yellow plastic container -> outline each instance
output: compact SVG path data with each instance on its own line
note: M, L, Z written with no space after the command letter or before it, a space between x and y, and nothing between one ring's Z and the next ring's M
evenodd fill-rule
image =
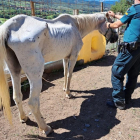
M94 31L83 38L83 43L84 43L82 48L80 52L79 51L78 60L83 60L85 64L86 63L94 60L100 59L104 54L105 53L106 41L105 37L102 35L96 30Z

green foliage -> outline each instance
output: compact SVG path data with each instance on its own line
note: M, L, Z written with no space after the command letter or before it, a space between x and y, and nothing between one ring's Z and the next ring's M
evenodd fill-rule
M25 81L21 83L21 89L22 91L26 91L27 89L28 87L29 89L29 82L30 81L26 80Z
M4 23L6 20L5 18L0 18L0 25Z
M25 81L21 83L21 89L23 92L28 91L26 90L30 87L29 82L30 81L26 80ZM9 87L9 92L11 96L13 93L13 87L11 87L13 86Z
M78 2L71 0L69 0L69 2L66 0L62 0L62 2L59 0L55 0L51 1L43 1L45 2L42 6L42 4L35 3L35 15L39 17L50 19L54 18L58 16L58 14L65 13L73 14L73 9L79 9L79 13L88 13L99 12L100 8L100 3L96 1L94 3L92 2L85 1L81 3L81 2L76 3ZM3 18L8 19L18 14L22 14L31 15L30 0L19 0L21 1L15 0L17 1L11 0L0 0L0 18ZM31 0L35 2L39 1L41 0ZM44 8L42 11L41 8ZM83 3L84 5L84 6L82 5ZM95 6L96 4L96 8Z
M129 7L131 7L131 6L133 2L132 0L127 1L129 0L120 0L120 1L115 3L115 5L111 6L111 10L115 12L115 13L119 12L123 14L126 12Z
M50 15L45 18L50 19L56 18L59 14L52 14L54 15Z
M48 1L44 1L45 3L43 4L35 3L35 16L40 17L46 19L51 19L56 18L59 14L64 13L73 14L73 9L79 9L79 13L82 14L82 13L87 14L97 12L101 11L100 10L100 2L96 1L87 1L85 0L77 2L78 1L68 0L56 0L50 1L50 0ZM30 0L0 0L0 18L10 19L12 17L18 14L22 14L31 15L31 11ZM107 8L111 8L109 7L112 5L108 4L104 6ZM31 0L35 2L41 1L39 0ZM4 22L0 22L1 25ZM104 10L108 11L107 9Z
M127 0L128 5L130 5L134 4L134 0Z

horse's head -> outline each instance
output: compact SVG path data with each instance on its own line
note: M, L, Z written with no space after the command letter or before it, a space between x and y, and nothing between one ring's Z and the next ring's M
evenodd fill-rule
M99 28L98 29L100 33L104 35L107 41L107 44L110 40L110 43L113 43L117 41L118 39L118 35L115 29L109 28L107 28L106 24L107 20L108 22L112 22L111 18L109 17L108 12L107 15L106 13L104 17L103 14L100 14L98 17L99 24Z

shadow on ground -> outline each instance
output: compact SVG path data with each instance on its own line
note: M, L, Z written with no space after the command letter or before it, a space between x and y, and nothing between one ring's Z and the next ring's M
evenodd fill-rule
M108 108L105 103L106 103L106 99L108 95L112 90L111 88L100 88L102 89L92 90L79 91L77 90L72 90L73 94L75 92L79 94L78 97L76 97L72 100L76 100L76 98L83 98L86 99L81 105L80 114L74 117L75 116L70 116L64 119L55 121L48 124L49 125L55 130L58 129L62 128L68 131L60 134L54 132L47 137L47 138L38 136L38 139L47 139L52 140L50 139L61 140L71 140L69 139L76 140L82 139L87 140L91 140L98 139L108 134L111 129L116 125L120 123L120 121L115 118L116 114L116 109ZM35 138L37 136L35 135L29 135L25 137L31 138ZM87 95L88 96L80 96L81 93L86 93Z
M106 101L108 97L112 91L112 88L109 88L105 87L100 89L92 90L86 90L86 89L82 91L76 90L71 90L72 93L74 93L78 94L78 96L70 100L75 100L75 103L77 98L81 98L86 99L82 102L79 115L74 116L70 116L64 119L59 120L50 122L48 125L49 125L53 128L54 132L47 137L48 138L37 135L26 135L25 138L32 140L40 139L41 140L46 140L44 139L53 140L96 140L101 138L107 135L114 126L119 124L120 120L116 119L116 109L107 107L106 105ZM101 60L91 62L87 64L78 66L75 67L74 72L77 71L81 70L89 66L100 66L102 67L111 66L116 58L113 56L107 56L103 58L105 59L99 59ZM43 84L43 90L41 91L47 90L49 87L54 86L51 82L52 81L60 78L63 77L63 70L60 70L60 71L53 73L46 74L45 73L44 78L48 80L49 82L44 81ZM140 99L133 99L131 103L127 107L127 109L131 107L136 107L134 108L140 107ZM37 127L36 123L30 120L27 123L27 125L31 125L32 126ZM67 131L60 133L55 133L56 129L57 131L59 129L63 129L67 130ZM137 86L138 87L140 86L139 82ZM24 99L26 99L25 96L24 94ZM82 93L84 93L85 97Z

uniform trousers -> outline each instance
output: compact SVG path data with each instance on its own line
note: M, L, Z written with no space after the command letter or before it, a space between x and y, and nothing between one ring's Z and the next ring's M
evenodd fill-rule
M126 51L124 52L120 52L116 58L112 67L112 71L111 80L113 88L112 96L113 98L113 100L116 104L117 102L124 103L129 102L129 101L134 90L136 88L137 80L140 70L140 45L136 50L132 50L126 49ZM126 83L124 86L124 77L126 73Z

